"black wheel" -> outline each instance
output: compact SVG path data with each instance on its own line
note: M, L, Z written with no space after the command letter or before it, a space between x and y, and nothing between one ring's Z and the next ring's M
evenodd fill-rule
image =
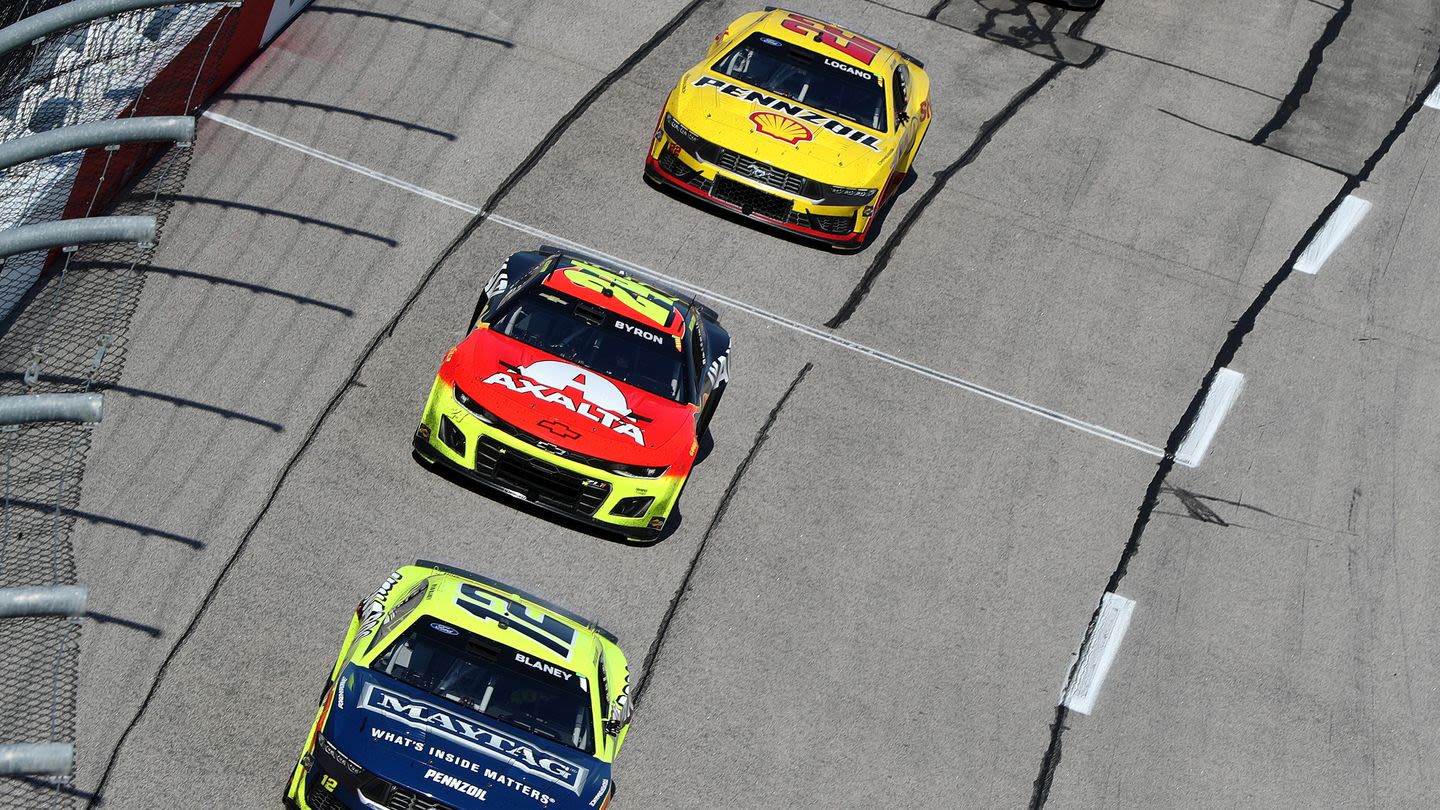
M482 293L477 302L471 317L465 328L464 334L468 335L472 331L473 331L488 300L488 296Z
M714 390L703 410L697 428L697 440L702 437L708 432L711 420L716 410L724 392L726 386L722 385Z

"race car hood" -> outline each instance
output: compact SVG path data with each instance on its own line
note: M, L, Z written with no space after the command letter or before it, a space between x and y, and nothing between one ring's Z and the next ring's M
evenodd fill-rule
M364 773L345 779L373 799L384 787L373 782L375 777L428 796L458 810L513 808L517 810L593 810L592 799L609 789L610 765L579 751L502 723L368 669L352 665L343 673L337 688L342 692L331 709L324 733L328 741L362 768Z
M609 461L646 466L667 466L689 453L694 441L694 409L562 360L546 352L488 329L479 329L464 340L441 369L441 375L503 421L562 449Z
M767 94L714 72L693 72L683 77L671 99L670 112L684 125L704 139L735 152L809 178L838 185L857 185L891 163L896 141L893 134L875 132L773 94Z

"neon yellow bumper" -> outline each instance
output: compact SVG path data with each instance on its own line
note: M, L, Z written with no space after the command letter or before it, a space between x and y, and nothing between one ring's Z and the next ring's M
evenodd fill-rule
M486 421L456 401L452 384L437 376L413 443L418 454L428 462L443 465L471 479L541 507L642 541L657 538L677 500L687 475L671 474L652 479L626 476L543 450L521 431L498 421Z

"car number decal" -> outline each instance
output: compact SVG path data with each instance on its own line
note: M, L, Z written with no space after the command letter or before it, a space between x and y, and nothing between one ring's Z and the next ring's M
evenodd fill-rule
M469 583L461 583L459 590L460 596L456 601L457 605L475 616L495 621L528 637L568 659L572 655L575 638L575 630L554 617L542 612L533 612L531 607L523 603L512 602L497 594L489 592Z
M881 45L827 23L797 14L791 13L781 23L782 27L794 32L808 36L813 35L821 42L869 66L880 49Z

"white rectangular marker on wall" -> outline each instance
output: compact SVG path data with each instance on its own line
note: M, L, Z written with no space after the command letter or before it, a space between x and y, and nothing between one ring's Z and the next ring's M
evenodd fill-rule
M1364 218L1371 206L1370 202L1351 195L1346 197L1310 243L1295 264L1295 270L1314 275Z
M1198 414L1187 430L1185 437L1175 455L1175 462L1187 467L1196 468L1204 458L1221 425L1240 394L1244 381L1244 374L1228 368L1221 368L1217 372L1205 396Z
M1440 109L1440 86L1437 87L1427 98L1424 103L1424 106L1433 109Z
M1115 658L1129 625L1136 602L1108 591L1103 596L1094 631L1082 649L1075 663L1062 700L1063 705L1076 712L1089 715L1093 709L1102 685Z

